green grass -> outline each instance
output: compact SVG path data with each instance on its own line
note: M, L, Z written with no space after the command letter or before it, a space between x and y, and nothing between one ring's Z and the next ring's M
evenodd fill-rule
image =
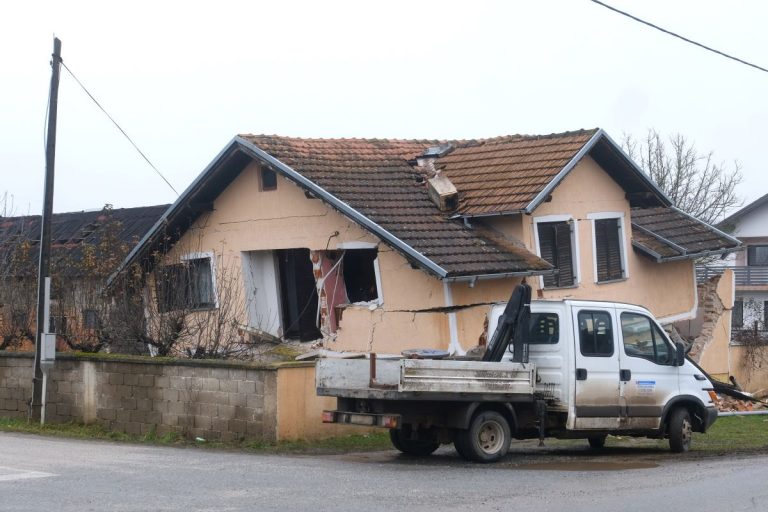
M317 441L283 441L276 443L267 443L251 440L227 442L189 439L178 433L172 433L160 436L153 430L143 435L133 435L109 431L98 425L85 425L74 423L63 423L40 425L36 423L28 423L24 420L0 418L0 431L26 433L69 438L106 440L110 441L207 448L266 453L317 454L332 454L392 449L387 432L383 430L379 432L335 437ZM768 450L768 416L738 416L720 418L706 434L694 434L692 451L707 454L724 454ZM613 436L608 438L606 446L610 448L643 448L668 450L667 440ZM584 444L584 440L561 440L547 439L547 446L566 449Z
M374 451L392 448L386 431L365 434L342 436L316 441L283 441L276 443L268 443L251 440L225 442L193 439L174 432L159 436L153 429L142 436L110 431L98 425L85 425L77 423L50 423L42 426L38 423L29 423L25 420L17 419L0 418L0 431L25 433L49 436L80 439L95 439L121 442L184 446L194 446L206 448L238 450L273 453L292 453L325 454L342 453L358 451Z
M719 418L706 434L694 434L692 449L698 451L733 452L763 449L768 449L768 415L755 415L753 416L738 416Z

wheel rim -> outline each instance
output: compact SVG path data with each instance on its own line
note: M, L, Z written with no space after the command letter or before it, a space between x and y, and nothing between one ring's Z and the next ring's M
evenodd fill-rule
M682 441L684 446L690 445L692 437L692 427L691 423L689 419L685 418L682 423L681 433L682 435Z
M484 423L479 430L477 438L480 449L487 454L492 454L497 452L502 448L504 441L504 431L502 427L498 422L493 421L489 421Z

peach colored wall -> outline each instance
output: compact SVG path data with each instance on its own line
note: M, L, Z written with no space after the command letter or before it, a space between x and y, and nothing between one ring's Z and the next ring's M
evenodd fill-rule
M530 215L511 216L493 221L492 226L507 234L519 237L530 251L536 252L534 218L553 215L571 215L577 222L579 254L578 269L580 282L579 287L543 290L539 291L541 279L536 277L529 280L534 289L534 295L551 299L575 298L618 301L643 305L649 309L659 318L693 315L696 293L695 286L694 265L692 261L679 261L660 264L634 251L631 245L631 235L630 208L623 189L603 171L601 167L590 157L585 157L571 172L553 192L551 201L543 203ZM621 212L624 216L624 249L626 256L628 275L626 280L601 284L595 282L592 223L587 215L602 212Z
M336 410L336 399L332 397L320 397L316 395L315 378L315 370L314 365L305 364L303 365L282 367L277 370L277 440L321 439L335 436L351 434L361 434L375 429L322 423L321 414L323 410Z
M760 347L749 349L741 345L733 345L729 347L730 369L730 373L744 389L749 392L756 392L762 390L768 389L768 347ZM756 353L752 358L755 363L748 363L748 352L753 349ZM749 364L755 364L756 368L751 368Z
M724 308L723 312L717 320L712 333L712 340L703 348L699 363L708 373L715 375L725 375L727 379L730 369L730 362L729 349L731 326L731 311L733 306L734 288L734 276L732 270L725 270L718 283L716 293Z
M240 252L245 251L302 248L316 250L335 249L343 242L362 242L377 243L383 302L380 307L350 306L343 313L336 340L327 347L336 350L370 350L388 352L417 347L446 348L449 342L447 316L443 313L424 313L415 311L445 306L442 282L421 270L413 269L406 259L365 230L318 199L307 199L302 189L279 175L277 190L260 191L258 165L251 164L215 199L213 211L200 217L169 254L167 259L172 262L188 252L215 252L217 269L224 264L231 269L240 269ZM245 286L241 279L240 289L243 294ZM338 236L330 237L338 231Z

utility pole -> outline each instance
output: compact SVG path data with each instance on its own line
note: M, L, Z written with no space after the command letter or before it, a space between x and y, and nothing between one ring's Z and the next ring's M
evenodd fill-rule
M29 406L28 415L29 419L40 419L41 408L43 401L43 373L41 363L42 353L43 333L47 331L45 311L46 307L45 281L50 275L51 222L54 190L54 171L56 136L58 94L61 63L61 41L54 37L54 48L51 61L52 71L50 90L47 130L46 157L46 167L43 210L41 220L40 249L38 279L37 311L33 387L33 394Z

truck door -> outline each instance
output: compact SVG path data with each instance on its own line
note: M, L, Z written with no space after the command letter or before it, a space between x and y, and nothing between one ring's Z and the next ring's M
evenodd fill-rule
M575 361L574 429L596 429L613 430L619 427L620 419L619 352L616 347L616 328L615 315L612 308L574 307L572 312L574 325Z
M621 395L624 406L620 428L625 429L655 429L659 427L663 408L669 399L679 394L678 368L675 364L675 348L664 333L651 318L638 312L618 310L622 348L619 355L620 365Z

